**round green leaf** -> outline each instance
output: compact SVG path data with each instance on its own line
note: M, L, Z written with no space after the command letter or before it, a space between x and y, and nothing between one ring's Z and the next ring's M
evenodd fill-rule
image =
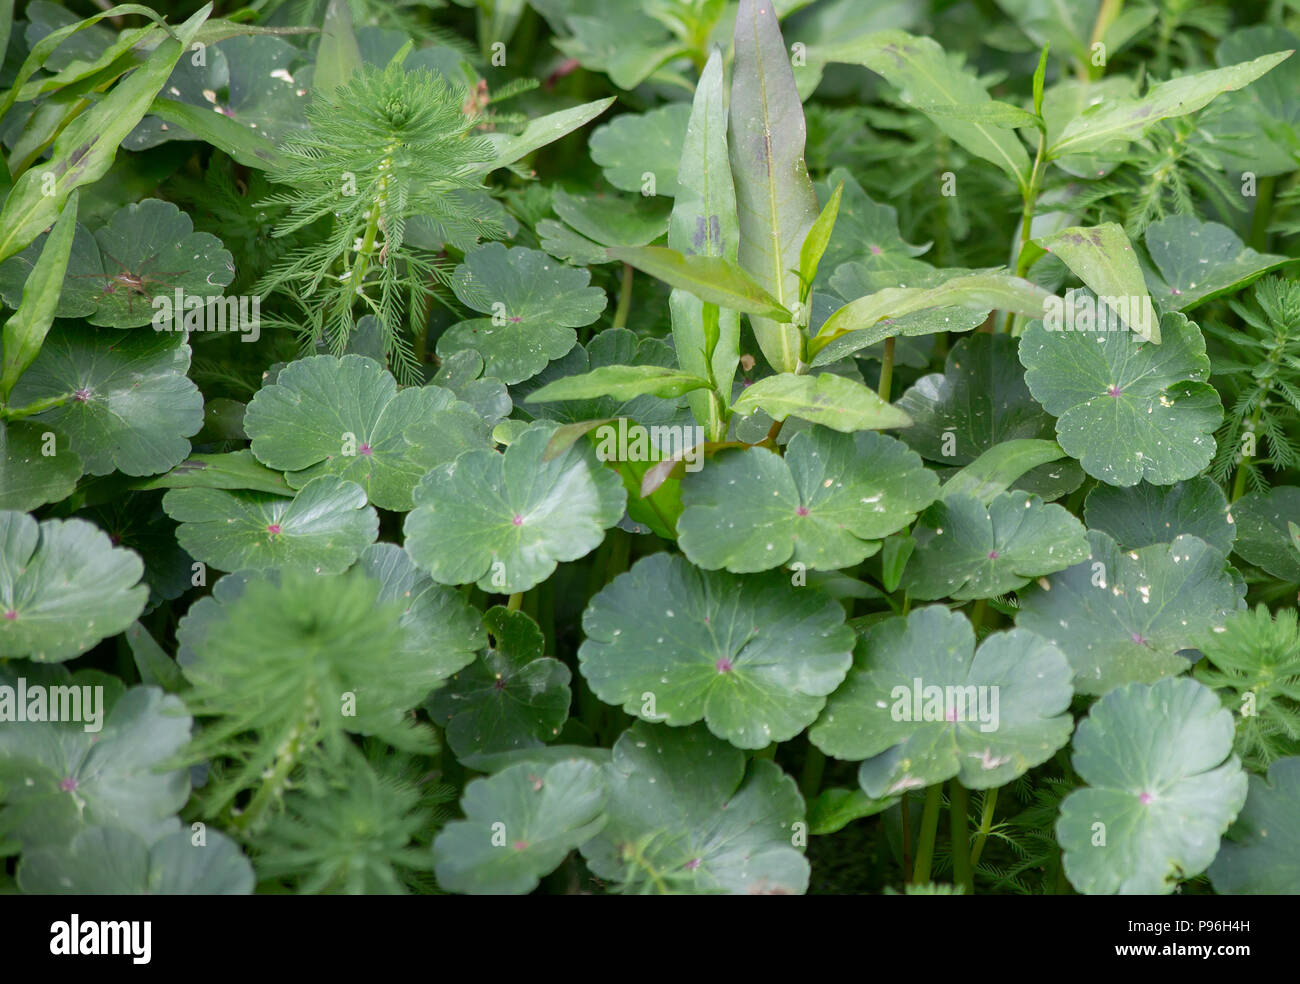
M639 561L595 596L582 619L587 638L578 650L581 670L595 695L643 719L678 726L704 720L711 732L741 748L759 748L794 737L815 719L827 696L842 682L852 660L853 632L844 622L844 608L815 589L792 587L787 576L777 573L743 579L723 572L702 572L680 557L658 552Z
M189 829L169 834L150 845L133 832L98 825L79 832L69 845L46 846L24 853L18 872L18 884L28 894L59 895L251 895L255 881L252 867L234 842L217 830L206 831L204 844L194 845Z
M1026 369L1025 382L1036 400L1057 419L1057 437L1062 448L1080 463L1087 473L1112 485L1131 486L1143 479L1164 486L1199 474L1216 453L1213 433L1223 417L1218 392L1206 382L1211 367L1199 328L1179 313L1163 315L1158 346L1129 331L1048 331L1040 321L1032 323L1021 338L1019 356Z
M600 767L580 759L543 766L525 762L509 767L488 778L473 780L466 788L461 803L466 819L448 823L433 842L434 868L439 885L447 890L471 894L525 894L536 887L540 878L557 867L570 851L590 839L606 821L602 812L606 796Z
M1237 554L1277 578L1292 583L1300 582L1300 550L1293 539L1289 524L1300 524L1300 486L1278 486L1266 492L1252 492L1231 505L1238 535L1233 548Z
M1072 759L1075 770L1088 785L1071 793L1062 803L1055 834L1062 847L1065 872L1074 887L1085 894L1169 894L1180 880L1202 873L1214 859L1221 838L1246 800L1247 778L1236 757L1232 755L1233 719L1212 691L1190 679L1164 679L1152 685L1132 683L1111 692L1095 704L1076 732Z
M159 474L181 462L190 452L189 438L203 426L203 399L197 387L186 376L192 355L184 334L144 331L112 334L65 322L52 329L36 359L16 384L10 401L15 407L47 399L70 398L62 405L29 418L32 423L47 423L70 439L72 450L80 456L89 475L104 475L116 469L133 476Z
M1144 482L1127 489L1098 485L1088 495L1085 505L1085 516L1088 527L1107 533L1122 547L1132 549L1169 542L1181 534L1192 534L1227 554L1231 549L1238 528L1229 512L1227 499L1218 485L1207 477L1198 477L1170 486L1155 486Z
M71 494L84 469L81 458L71 450L68 439L47 426L22 420L0 421L0 509L26 511L51 502L56 502Z
M1203 221L1192 215L1170 215L1151 224L1144 233L1146 246L1164 282L1149 276L1151 297L1166 310L1187 310L1211 298L1240 289L1268 271L1289 262L1288 256L1261 254L1250 248L1228 227L1215 222Z
M569 668L557 660L544 657L545 638L539 626L528 615L496 605L483 616L494 644L432 696L428 706L432 718L445 728L446 739L458 758L496 754L522 748L537 747L557 737L568 715L571 698Z
M143 612L149 589L140 582L144 564L134 552L114 547L107 536L91 524L80 519L48 520L40 523L24 513L5 511L0 512L0 657L28 657L39 662L60 662L84 653L101 640L125 630Z
M174 757L190 741L191 721L181 700L153 687L135 687L122 693L116 680L90 671L67 678L48 677L49 684L88 688L103 686L101 731L85 731L91 722L0 722L0 783L6 787L7 801L0 818L0 831L13 835L27 850L42 845L63 848L86 826L102 824L127 830L150 842L177 829L175 815L187 801L190 790L188 770L157 771L158 766ZM0 675L5 685L14 686L17 680Z
M577 342L576 328L594 322L608 302L602 289L589 286L590 273L565 264L540 251L491 243L471 252L456 269L452 285L457 297L467 306L492 317L464 321L448 329L438 341L437 350L440 357L466 348L476 350L483 358L486 374L513 385L542 371L548 361L564 356Z
M1069 663L1059 649L1033 633L1018 629L992 634L976 650L974 631L965 616L938 606L931 606L872 625L858 643L853 667L844 686L835 692L808 737L819 748L838 759L863 760L858 779L869 797L880 799L956 777L968 788L997 788L1044 761L1068 741L1073 723L1068 711L1072 695Z
M677 172L691 109L688 102L675 102L645 113L626 113L594 129L589 139L589 149L592 160L601 167L607 180L619 190L646 194L648 173L651 177L650 194L668 196L677 195Z
M1222 894L1250 894L1291 895L1300 894L1300 756L1276 760L1269 768L1267 779L1252 775L1249 779L1249 790L1245 805L1208 871L1216 892Z
M787 445L784 457L762 447L722 451L700 471L688 475L682 482L683 512L678 521L679 545L692 562L707 569L722 568L739 573L765 570L792 562L823 570L853 566L878 550L882 538L909 524L938 494L938 478L924 467L919 456L892 437L868 431L844 434L818 427L796 434Z
M804 823L804 804L794 781L769 760L752 760L747 767L745 753L711 736L703 726L664 728L637 722L615 743L612 761L602 769L609 792L606 827L582 847L582 853L596 876L619 884L624 892L670 894L804 894L809 880L809 863L796 847L798 824Z
M430 472L414 490L416 508L407 516L404 527L407 550L416 563L443 584L477 583L484 591L506 593L525 591L549 577L559 562L579 559L595 548L623 515L626 494L616 474L602 467L590 447L577 443L550 461L543 460L546 447L557 426L544 421L528 428L501 454L487 450L472 450Z
M261 389L247 407L244 423L254 455L270 468L290 472L289 483L297 487L322 474L332 474L360 484L373 504L389 510L408 511L412 508L411 491L426 472L472 446L491 447L487 426L477 413L440 386L411 387L398 391L396 380L375 361L355 354L337 358L325 355L299 360L282 369L274 383Z
M340 573L353 563L365 547L375 541L378 531L378 515L366 502L366 493L359 485L329 474L308 482L292 500L264 493L196 488L169 490L163 498L163 508L178 523L177 540L192 557L221 570L296 568L322 573Z
M999 493L987 507L973 496L958 494L946 498L929 507L913 531L916 547L906 569L903 584L914 599L931 600L949 597L960 601L998 596L1021 588L1033 578L1062 570L1089 558L1090 550L1083 525L1061 506L1045 504L1036 496L1019 490Z
M1187 669L1189 663L1179 652L1193 648L1201 634L1222 623L1241 603L1244 587L1225 571L1224 554L1192 535L1180 535L1169 544L1158 544L1124 553L1107 534L1090 530L1091 559L1048 577L1046 586L1032 586L1020 595L1016 624L1048 639L1066 653L1075 672L1075 689L1081 693L1099 695L1130 681L1151 682Z
M221 297L236 273L232 256L215 235L194 231L192 219L174 204L153 198L119 208L89 242L74 243L65 278L59 316L85 317L94 325L118 328L139 327L152 324L156 315L164 319L165 330L171 330L177 289L183 298ZM156 306L154 298L166 298L169 304ZM177 312L182 325L187 312Z

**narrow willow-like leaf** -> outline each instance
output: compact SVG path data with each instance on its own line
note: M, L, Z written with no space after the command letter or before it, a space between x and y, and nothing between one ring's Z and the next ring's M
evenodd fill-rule
M521 133L516 135L497 133L488 134L487 138L494 144L497 155L491 162L481 166L480 170L486 172L515 163L528 154L560 138L584 125L601 114L615 101L615 97L607 97L530 120Z
M668 246L682 253L736 262L740 238L735 189L729 164L721 53L715 51L708 59L696 90L676 175L677 192L668 233ZM725 435L720 411L728 403L739 359L740 309L704 299L689 289L676 286L669 298L674 344L679 364L684 371L713 380L714 393L692 392L688 398L693 413L714 440Z
M775 321L789 323L790 313L742 269L723 257L682 254L671 248L646 246L642 247L613 247L606 250L609 255L658 278L674 287L688 291L707 303L741 312L770 317Z
M1241 89L1270 70L1291 55L1290 50L1262 56L1251 61L1183 76L1156 84L1142 97L1103 102L1070 122L1048 151L1049 160L1111 147L1137 138L1150 126L1160 120L1189 114L1202 108L1224 92Z
M353 29L351 9L345 0L330 0L324 19L319 47L317 52L313 82L314 89L328 94L347 81L363 61Z
M111 167L119 145L150 108L153 98L166 82L176 64L212 8L209 2L155 49L143 66L117 84L107 96L74 120L55 140L50 161L25 173L15 184L0 213L0 261L27 247L54 220L74 189L98 180ZM45 173L54 174L53 194L46 194Z
M736 192L740 228L739 261L741 266L784 307L792 311L798 306L800 248L819 211L804 159L806 125L790 62L772 5L754 0L741 0L735 27L735 58L729 122L729 151ZM802 360L800 324L808 321L803 314L790 324L755 316L750 319L761 350L771 366L782 373L796 370Z
M78 191L70 195L23 288L22 300L18 309L5 324L3 331L3 369L0 375L0 399L6 399L18 378L35 358L55 316L75 232L78 207Z
M1093 228L1076 227L1065 229L1034 241L1043 251L1057 256L1109 307L1143 338L1160 344L1159 319L1148 295L1144 277L1131 245L1121 226L1115 223L1107 223Z

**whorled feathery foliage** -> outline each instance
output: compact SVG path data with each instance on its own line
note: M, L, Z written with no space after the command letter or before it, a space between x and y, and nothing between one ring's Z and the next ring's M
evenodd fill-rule
M387 354L400 380L413 380L415 364L403 321L414 331L421 327L430 295L447 282L447 272L433 253L406 242L407 219L422 217L427 238L464 249L481 240L503 237L505 231L479 192L487 163L494 157L491 144L475 132L485 121L466 91L422 69L407 72L398 59L382 70L366 66L332 94L319 97L307 111L308 129L285 144L282 163L268 172L269 180L284 187L260 204L286 210L273 229L276 237L287 236L326 218L332 226L320 240L296 249L269 269L258 285L258 293L283 292L300 308L305 324L286 321L310 342L324 341L331 352L342 355L359 314L373 314L386 332Z
M1225 622L1221 632L1210 633L1201 647L1206 659L1194 672L1198 680L1216 689L1236 720L1236 751L1249 766L1263 772L1276 758L1300 753L1300 622L1295 609L1280 609L1274 618L1263 604L1254 609L1238 613Z

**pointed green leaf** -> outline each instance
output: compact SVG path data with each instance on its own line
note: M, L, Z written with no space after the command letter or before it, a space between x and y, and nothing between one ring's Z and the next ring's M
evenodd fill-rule
M748 387L734 403L732 410L745 417L760 409L776 421L783 421L790 415L846 433L862 430L908 426L910 419L906 414L881 400L878 395L860 383L845 377L828 373L812 376L783 373L759 381Z
M819 209L804 159L806 126L789 56L772 5L758 0L741 0L734 29L734 65L729 113L728 149L735 183L740 235L738 258L740 266L787 311L796 311L800 287L798 274L800 250ZM790 324L758 314L750 317L754 333L769 364L778 372L793 372L800 365L802 340L798 324L807 324L806 312Z
M601 367L579 376L568 376L550 383L535 391L527 399L528 403L555 401L592 399L602 397L628 401L644 394L668 398L680 396L691 391L711 386L709 381L669 367L628 365Z
M492 133L487 137L495 146L496 156L492 162L481 167L484 172L513 164L534 151L555 141L586 124L601 114L615 102L615 97L608 97L583 104L530 120L520 134Z
M221 454L193 454L166 473L135 486L141 490L184 488L201 488L231 490L248 490L292 497L294 492L280 472L272 470L259 463L249 449Z
M351 9L345 0L329 0L325 13L313 76L313 88L328 94L347 82L362 63L362 58L353 29Z
M645 246L606 249L607 254L657 278L675 288L686 290L703 301L740 312L758 315L780 322L789 322L790 314L777 300L736 264L720 256L685 254L666 247Z
M1284 256L1259 253L1245 246L1240 238L1228 227L1212 222L1203 222L1193 216L1173 215L1152 223L1144 234L1147 248L1164 282L1152 283L1152 289L1164 309L1186 311L1210 299L1241 289L1265 273L1295 260Z
M1064 453L1055 442L1035 439L1018 439L1004 441L990 448L950 477L939 492L943 499L964 495L977 499L987 505L997 496L1007 490L1020 478L1033 470L1063 457Z
M1161 341L1159 320L1149 298L1141 269L1130 243L1121 226L1114 222L1091 228L1076 227L1065 229L1033 241L1044 251L1058 257L1108 307L1134 332L1156 344ZM1059 320L1051 324L1057 329L1071 330L1075 322ZM1044 309L1037 314L1051 318L1054 312ZM1050 301L1055 306L1065 309L1058 301Z

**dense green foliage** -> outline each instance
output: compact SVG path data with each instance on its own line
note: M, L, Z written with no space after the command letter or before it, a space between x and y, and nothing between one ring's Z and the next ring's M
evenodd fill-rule
M40 893L1300 893L1300 57L1300 5L1163 0L889 0L317 0L117 7L0 0L0 891Z

